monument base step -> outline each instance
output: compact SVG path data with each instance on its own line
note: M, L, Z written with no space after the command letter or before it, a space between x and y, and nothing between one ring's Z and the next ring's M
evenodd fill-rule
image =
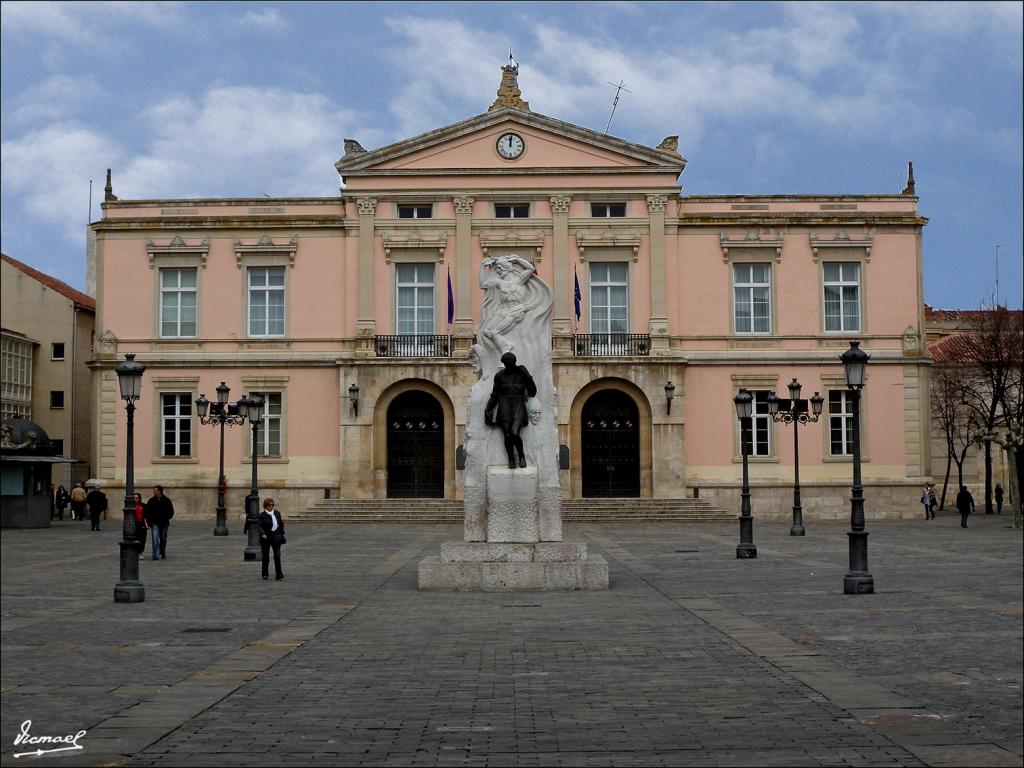
M491 592L518 591L603 590L609 586L608 563L602 556L592 555L584 559L540 561L539 560L498 562L473 560L445 561L439 556L428 556L419 562L419 590L424 591L487 591Z

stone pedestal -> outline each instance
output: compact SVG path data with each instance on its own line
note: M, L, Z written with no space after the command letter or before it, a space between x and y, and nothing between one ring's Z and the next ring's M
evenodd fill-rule
M490 466L487 471L487 543L507 543L512 542L529 543L539 541L539 529L537 497L537 467L513 468Z
M441 555L424 558L419 565L419 590L498 591L548 590L593 590L608 589L608 562L601 556L588 554L586 544L581 542L564 542L509 543L450 541L441 544Z

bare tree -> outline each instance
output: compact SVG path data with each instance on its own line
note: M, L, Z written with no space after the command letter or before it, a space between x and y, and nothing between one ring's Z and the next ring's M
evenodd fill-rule
M960 337L965 372L972 380L964 389L965 400L974 412L974 418L983 434L992 434L998 429L1021 425L1022 369L1024 362L1024 312L1010 310L993 300L982 303L981 311L973 313L972 329ZM985 477L985 513L992 513L992 448L990 440L984 443Z
M984 433L979 424L975 410L968 402L968 390L972 382L967 370L961 365L946 362L937 365L933 371L931 406L933 420L942 432L946 445L947 462L939 507L944 509L952 462L956 464L958 472L957 488L964 484L963 465L970 447L976 443Z

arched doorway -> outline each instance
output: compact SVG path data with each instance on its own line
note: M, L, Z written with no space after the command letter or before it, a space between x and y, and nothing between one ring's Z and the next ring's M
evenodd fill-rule
M584 404L581 416L582 497L640 497L640 434L639 413L636 403L629 395L619 389L603 389L592 395Z
M400 394L389 404L387 414L387 498L444 498L444 415L441 404L429 393L419 390L411 390Z

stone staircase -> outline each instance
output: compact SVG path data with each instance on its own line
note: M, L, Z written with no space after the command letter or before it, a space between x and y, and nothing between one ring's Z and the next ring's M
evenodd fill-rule
M287 522L344 523L377 522L404 523L460 523L463 519L463 500L441 499L324 499L289 516ZM718 509L708 501L690 498L672 499L649 499L631 498L603 499L590 498L586 499L562 499L563 520L569 522L730 522L736 519L736 514Z

